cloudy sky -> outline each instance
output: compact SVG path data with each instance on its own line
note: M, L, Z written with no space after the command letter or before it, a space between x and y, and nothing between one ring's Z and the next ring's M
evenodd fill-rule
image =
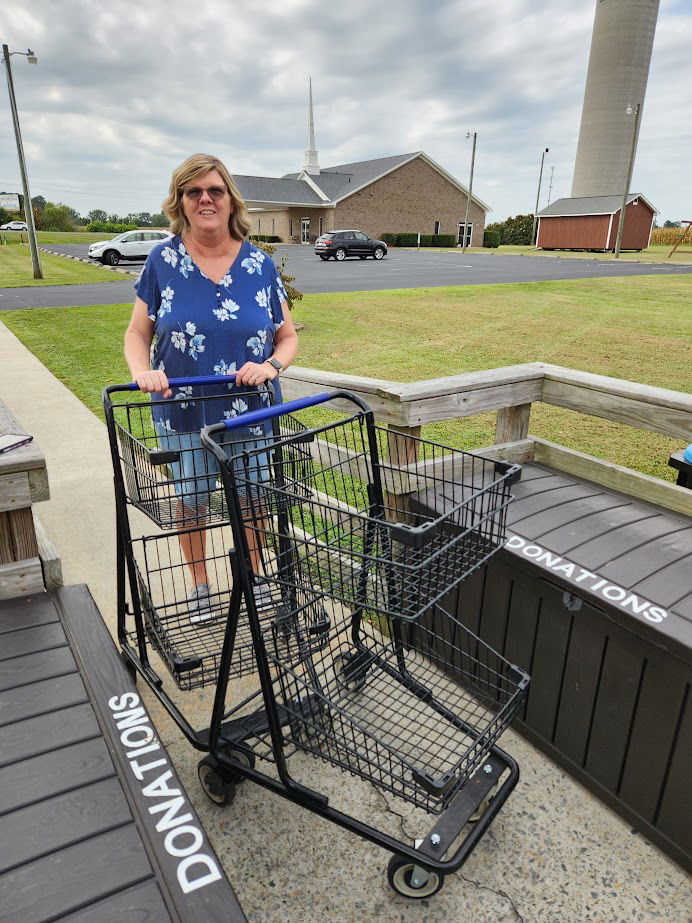
M278 176L301 168L306 141L308 76L312 75L317 146L321 166L423 150L466 185L472 149L465 132L478 132L474 192L494 209L488 221L534 210L541 150L549 146L540 205L547 205L551 170L554 166L551 200L569 196L596 0L352 0L330 3L326 0L196 0L117 0L0 0L0 40L15 50L33 49L40 60L36 68L17 56L12 61L32 194L67 203L84 215L94 207L112 212L159 211L172 169L192 151L218 154L234 173ZM667 219L692 218L692 71L689 55L692 13L690 0L661 0L632 190L643 192ZM21 189L6 87L0 85L0 190Z

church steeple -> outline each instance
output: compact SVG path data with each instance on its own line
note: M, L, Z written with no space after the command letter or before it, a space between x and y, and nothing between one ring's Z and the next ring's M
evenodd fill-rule
M312 92L311 77L309 79L309 100L308 123L308 137L307 142L308 146L305 152L303 171L311 175L320 175L320 168L318 162L318 154L315 145Z

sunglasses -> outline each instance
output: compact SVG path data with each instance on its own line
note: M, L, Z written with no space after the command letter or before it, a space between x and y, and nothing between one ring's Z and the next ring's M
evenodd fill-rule
M198 187L194 187L184 190L184 195L188 198L195 201L199 200L205 191L213 200L217 201L221 199L226 195L227 191L225 188L216 186L205 189Z

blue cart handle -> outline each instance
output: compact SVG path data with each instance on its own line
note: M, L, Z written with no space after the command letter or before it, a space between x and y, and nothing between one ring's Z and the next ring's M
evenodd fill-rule
M254 411L243 413L223 421L225 428L229 430L250 425L262 421L327 402L337 396L342 396L343 392L324 392L318 394L271 406Z
M169 387L178 387L217 384L236 379L235 373L226 376L216 375L211 375L183 378L172 378L168 380ZM135 391L140 389L136 382L130 382L123 387L128 390Z

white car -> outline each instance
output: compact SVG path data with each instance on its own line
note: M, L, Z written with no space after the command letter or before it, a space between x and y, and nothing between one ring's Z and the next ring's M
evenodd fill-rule
M161 241L171 238L172 234L166 231L141 229L124 232L110 240L91 244L88 250L88 255L90 259L98 260L107 265L115 266L122 260L138 260L145 259L151 250Z
M28 231L27 224L21 221L11 221L11 222L4 224L0 226L0 230L5 230Z

